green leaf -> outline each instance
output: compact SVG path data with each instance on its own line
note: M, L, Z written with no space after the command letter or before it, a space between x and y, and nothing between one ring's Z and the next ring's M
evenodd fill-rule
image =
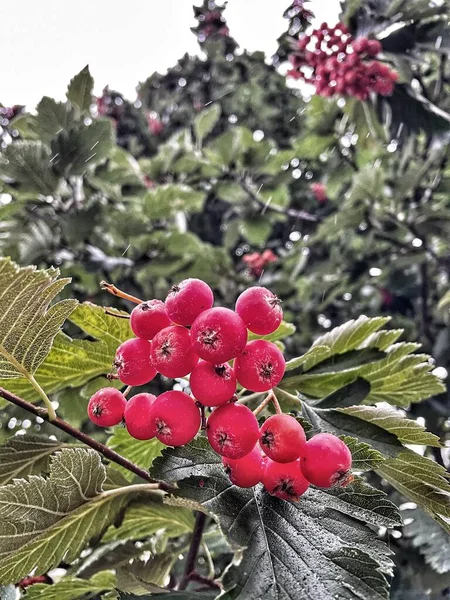
M42 140L48 143L62 130L67 130L71 127L75 120L75 114L73 109L66 104L57 102L53 99L45 96L38 104L37 109L36 125Z
M48 467L51 455L64 447L63 443L43 436L31 435L11 437L6 444L0 446L0 485L5 485L9 483L14 479L24 477L31 474L35 474L48 471Z
M2 161L1 168L2 175L9 177L18 183L24 191L30 191L38 194L51 195L55 192L59 184L59 180L53 171L51 165L51 161L52 155L50 149L41 142L42 141L17 141L7 147L3 154L4 161Z
M90 106L92 102L92 95L94 82L89 70L89 66L87 64L70 82L67 91L67 99L82 112L89 112Z
M440 300L437 307L438 310L444 312L448 312L450 309L450 290L446 292L446 293Z
M120 600L153 600L159 598L162 600L212 600L217 597L217 593L212 591L198 592L186 591L164 590L161 588L161 593L154 593L145 596L139 595L129 594L125 592L120 592L119 596Z
M346 436L340 436L352 453L352 469L359 472L368 471L372 470L379 466L385 459L381 453L374 449L368 444L361 442L354 438Z
M301 159L316 159L325 151L335 146L336 140L333 135L328 135L324 136L310 133L294 143L295 154Z
M178 558L177 554L172 551L151 556L147 561L136 559L130 564L120 567L117 571L117 588L131 593L132 592L142 596L141 593L159 591L159 586L164 586Z
M144 198L144 210L147 217L154 219L163 218L167 218L179 211L183 211L195 212L201 210L206 196L205 192L197 191L190 187L185 185L166 184L157 187L147 192Z
M240 230L241 234L246 238L250 245L258 245L266 241L272 230L272 223L265 217L254 216L252 218L241 221Z
M332 408L342 408L348 406L354 406L360 404L370 392L370 384L362 378L357 378L355 381L345 386L314 404L314 407L323 409Z
M253 600L282 598L297 600L312 597L322 600L331 600L337 597L348 598L358 597L375 599L388 598L387 584L383 571L388 572L391 567L389 550L365 524L392 526L400 523L396 507L389 502L384 494L357 480L346 488L337 488L325 491L310 488L297 505L268 496L261 486L250 489L242 489L231 484L220 463L220 459L209 447L205 439L199 438L183 448L166 450L154 463L153 474L158 478L177 482L181 490L178 495L200 503L204 510L215 516L224 532L235 547L245 548L240 566L229 573L224 581L229 591L223 598Z
M139 540L147 538L154 534L160 530L164 530L163 534L165 539L176 537L188 533L192 531L194 522L192 511L183 508L161 504L138 503L132 505L127 511L124 519L118 528L112 527L107 531L104 537L104 541L108 542L120 540Z
M21 268L6 257L0 260L0 356L0 377L5 378L29 377L33 375L49 353L54 339L60 328L77 304L77 300L63 300L49 307L50 302L71 281L67 279L58 279L59 271L53 268L39 271L32 267Z
M112 436L108 439L107 444L110 448L144 469L149 469L153 463L154 459L161 454L162 450L165 446L155 438L143 441L131 437L125 428L115 428ZM122 467L116 466L115 468L121 471L124 476L131 480L135 476Z
M78 600L83 597L83 600L94 599L97 595L107 591L111 591L115 588L116 582L116 578L114 574L107 571L96 573L90 580L73 577L65 577L53 585L39 584L35 584L28 589L26 595L26 600Z
M106 314L102 307L87 302L77 306L69 319L88 335L92 337L94 341L73 339L62 333L58 334L49 354L36 373L36 378L40 385L50 394L68 388L77 388L98 377L110 373L117 347L124 341L131 338L132 334L128 319L117 318ZM0 379L0 387L6 385L9 390L27 399L33 400L37 398L37 394L25 379L18 379L12 382Z
M285 322L287 321L282 321L277 329L273 333L262 336L250 332L248 337L249 341L257 339L263 339L272 342L283 340L288 337L294 334L296 330L295 326L291 323Z
M411 540L413 547L417 548L424 557L426 562L438 573L442 574L450 572L450 536L430 517L419 508L402 510L402 515L405 522L402 532L404 537Z
M110 524L130 500L141 494L154 491L147 484L124 487L103 492L102 487L106 474L97 452L77 448L63 450L52 457L49 477L30 476L29 481L21 479L0 488L0 582L7 583L17 581L35 569L37 574L42 574L55 567L63 560L70 563L76 559L89 540L100 535Z
M202 142L207 136L213 130L219 119L221 114L221 107L219 103L215 103L203 111L195 118L194 123L194 129L196 137L201 146Z

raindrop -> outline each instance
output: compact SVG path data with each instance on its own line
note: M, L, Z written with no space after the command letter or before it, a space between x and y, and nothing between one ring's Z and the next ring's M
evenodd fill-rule
M312 171L308 171L305 173L305 177L307 180L311 180L313 177L313 173Z
M431 373L440 379L446 379L448 375L448 370L443 367L436 367Z
M14 429L16 427L17 423L17 419L15 418L11 418L8 423L8 429Z
M292 242L295 242L301 239L301 233L297 231L294 231L290 233L289 238Z
M115 104L119 106L123 104L123 101L121 97L119 96L117 96L114 101Z
M186 85L187 82L186 79L182 77L178 81L178 85L181 87L187 86Z
M293 158L290 163L293 168L295 168L299 166L300 162L298 158Z
M352 298L352 294L347 292L343 295L343 299L346 301L350 301Z
M391 140L387 147L387 151L391 153L395 152L397 150L398 144L397 140Z
M243 254L243 249L239 247L239 248L236 249L235 254L238 256L242 256Z
M303 172L299 169L295 169L292 173L292 177L295 179L299 179L301 177L302 173Z
M134 103L134 107L136 108L140 108L142 107L142 103L138 98Z
M286 242L285 247L289 250L293 248L293 243L291 241L287 241L289 242Z
M303 249L302 247L302 254L307 256L308 255L310 254L310 249L308 247L304 247Z
M261 130L257 130L253 132L253 139L255 142L259 142L263 140L264 138L264 132Z
M232 124L235 124L238 120L238 119L237 115L233 114L232 114L228 117L228 121Z
M421 247L423 245L423 241L422 240L418 238L414 238L412 241L412 245L417 248Z
M380 268L372 267L369 271L369 275L375 277L379 276L382 274L382 270Z

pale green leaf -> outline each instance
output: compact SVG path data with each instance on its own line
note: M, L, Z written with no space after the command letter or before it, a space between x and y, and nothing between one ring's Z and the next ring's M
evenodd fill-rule
M53 585L39 584L35 584L28 589L26 595L26 600L81 600L93 600L100 594L107 591L112 591L116 585L116 578L112 572L103 571L96 574L89 580L72 577L65 577Z
M158 186L154 189L148 190L144 198L144 211L147 217L155 219L160 218L167 218L179 211L186 211L195 212L201 210L206 196L204 192L195 190L187 185L166 184Z
M214 128L220 117L221 113L221 107L219 103L214 103L204 110L195 118L194 123L194 129L197 140L201 144L205 138Z
M92 94L94 82L89 70L89 66L85 66L70 82L67 91L67 99L82 112L88 112L92 101Z
M64 447L63 443L43 436L31 435L11 437L7 443L0 447L0 485L6 485L16 478L22 478L30 474L35 474L48 471L49 460L51 455Z
M256 339L263 339L272 342L283 340L288 337L294 334L296 330L295 326L291 323L285 322L287 321L282 321L277 329L273 333L262 336L249 332L248 341Z
M118 453L144 469L150 469L155 458L160 455L162 450L165 446L155 438L148 440L138 440L130 436L128 432L125 428L115 428L112 435L107 441L107 445ZM124 476L131 480L134 476L132 473L118 466L114 467L120 470Z
M33 192L37 194L48 195L52 195L56 190L59 184L59 180L52 169L51 159L52 155L50 149L39 141L18 141L9 145L4 152L3 157L4 159L1 164L1 174L12 179L20 185L21 190Z
M129 565L120 567L117 571L117 588L121 590L127 590L127 592L142 595L142 593L159 591L160 586L164 586L174 565L178 559L177 554L172 551L151 556L147 561L135 560Z

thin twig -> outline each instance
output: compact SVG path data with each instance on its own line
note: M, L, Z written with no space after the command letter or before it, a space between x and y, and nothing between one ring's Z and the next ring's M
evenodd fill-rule
M178 587L179 590L185 590L189 583L191 575L195 572L195 565L202 538L203 533L206 522L206 514L197 511L191 541L187 557L183 576Z
M272 389L267 396L262 402L252 413L256 416L271 402L274 404L275 410L277 414L282 414L282 411L277 398Z
M428 266L426 262L425 262L420 265L420 270L421 310L420 316L421 322L421 328L422 334L432 345L434 340L430 330L430 318L428 312L428 297L429 293L428 276Z
M104 313L110 316L111 316L124 319L130 319L130 315L126 314L128 315L118 313L113 310L106 308L104 308Z
M67 422L58 417L50 422L47 410L37 406L0 387L0 397L29 412L49 422L54 426L102 454L106 459L119 465L150 483L158 483L161 490L171 490L173 487L163 482L159 482L151 478L148 472L119 454L110 448L87 435L81 431L75 428Z
M134 296L130 295L116 287L114 284L109 283L105 281L100 281L100 288L115 296L129 301L135 304L142 304L144 301Z

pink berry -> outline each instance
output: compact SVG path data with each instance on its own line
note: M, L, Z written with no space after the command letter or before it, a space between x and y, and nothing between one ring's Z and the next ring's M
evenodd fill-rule
M190 376L190 385L192 393L196 399L205 406L218 406L230 400L233 396L236 390L236 379L233 368L227 363L215 365L206 361L200 361L193 370Z
M128 433L134 438L140 440L147 440L153 438L157 432L154 425L150 420L150 409L156 399L154 395L147 393L139 393L131 398L127 403L124 414L124 419Z
M115 388L109 387L98 390L90 399L88 405L88 414L91 421L101 427L110 427L119 424L122 420L127 403L123 394Z
M247 454L254 448L259 436L259 429L257 419L250 409L243 405L229 403L221 406L215 409L208 419L207 424L207 437L213 449L219 454L228 458L235 459L241 458Z
M192 325L191 330L192 341L194 350L202 359L215 364L225 363L235 357L242 352L245 347L247 340L247 329L240 316L233 311L227 308L217 307L208 310L199 315Z
M351 481L352 477L349 473L352 462L352 456L350 451L343 441L331 434L327 433L320 433L311 438L306 444L305 452L301 460L301 468L304 475L310 483L319 487L328 488L334 485L345 485Z
M352 47L355 53L360 54L366 53L368 49L369 41L366 37L360 37L358 38L352 42Z
M168 315L172 321L178 324L188 326L192 324L199 314L213 306L214 299L212 290L206 283L198 279L191 279L182 280L179 284L173 286L166 299L165 305Z
M231 482L235 485L244 488L252 487L260 483L263 475L265 463L259 449L256 445L250 452L241 458L237 459L232 459L224 457L222 458L222 462L229 477Z
M171 446L181 446L186 444L192 440L198 432L201 424L201 418L199 410L193 399L182 391L168 391L157 397L150 410L150 415L149 419L156 432L156 438L166 445Z
M150 342L137 338L128 340L121 344L117 349L114 364L117 369L120 380L127 385L134 386L138 386L146 384L156 376L157 372L151 362L150 354L151 346Z
M300 497L305 493L309 486L309 483L302 473L299 460L287 463L279 463L268 459L265 468L262 480L264 486L269 493L281 499L293 501L298 501Z
M238 382L244 387L252 391L257 392L267 391L278 385L284 376L285 368L285 360L282 353L275 344L264 340L255 340L248 343L242 353L234 360L234 369Z
M367 44L367 52L369 55L374 57L382 51L382 47L381 43L377 40L369 40Z
M249 330L259 335L266 335L275 331L281 323L283 317L283 313L280 300L269 289L259 286L247 288L237 299L235 309L237 313L242 319Z
M271 460L282 463L288 463L297 460L305 452L306 438L303 428L294 417L284 414L277 414L268 418L263 424L260 430L260 444L263 451Z
M163 302L159 300L150 300L135 307L131 313L130 324L132 330L137 337L147 340L152 340L155 335L162 329L171 325L171 321L168 316Z
M151 345L151 357L153 364L159 373L167 377L174 378L184 377L192 371L198 361L198 357L194 351L190 334L188 330L183 327L177 326L171 326L163 329L154 336Z
M310 188L316 199L320 204L327 202L328 197L326 187L323 183L316 182L311 184ZM342 81L342 90L345 85L345 82L341 80L336 87L339 92L338 86Z

